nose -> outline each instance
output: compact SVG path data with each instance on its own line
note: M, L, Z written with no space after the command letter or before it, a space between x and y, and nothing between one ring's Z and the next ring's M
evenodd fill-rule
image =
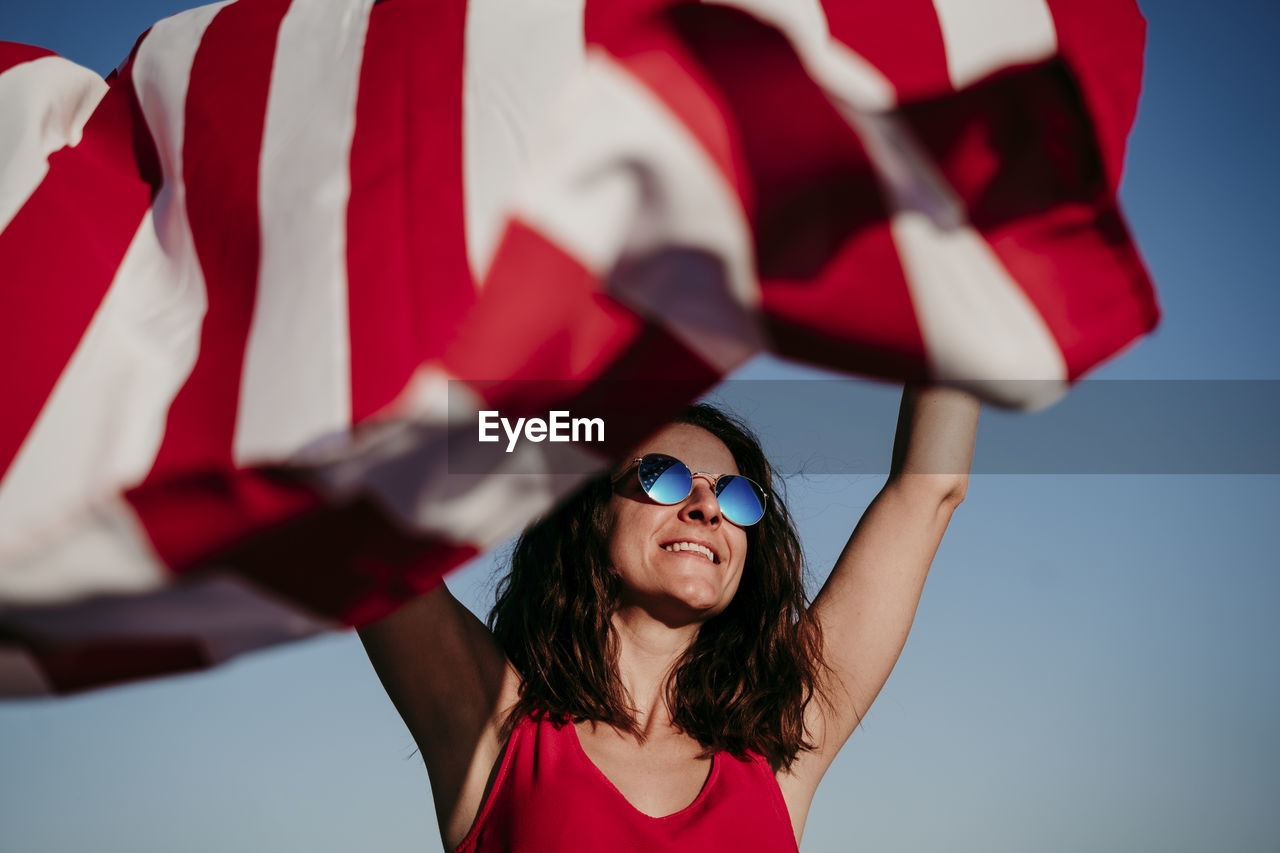
M682 519L706 521L714 526L721 521L721 511L713 487L714 481L706 474L694 474L690 494L681 505L679 514Z

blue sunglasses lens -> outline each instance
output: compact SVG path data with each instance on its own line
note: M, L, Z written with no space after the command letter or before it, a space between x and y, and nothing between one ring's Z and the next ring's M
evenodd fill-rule
M671 505L687 499L692 489L692 475L689 468L679 460L663 454L648 454L640 460L638 468L640 483L646 494L657 503ZM724 475L716 481L716 496L722 512L729 521L742 526L756 524L764 515L764 496L756 485L747 478L735 475Z
M691 472L685 464L675 458L659 454L651 454L642 458L639 467L640 483L646 494L656 502L667 505L678 503L683 500L690 494L692 486Z
M724 516L736 524L744 526L754 524L760 520L764 513L763 500L752 481L744 477L733 475L721 477L717 484L717 498Z

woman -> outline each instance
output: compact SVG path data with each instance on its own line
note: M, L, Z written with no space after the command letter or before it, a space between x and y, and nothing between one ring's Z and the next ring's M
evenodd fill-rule
M795 850L816 785L885 682L906 640L928 569L952 513L965 494L978 412L977 401L955 389L909 387L904 391L889 479L862 517L817 598L806 609L799 544L757 442L735 423L709 407L695 407L646 441L608 476L598 478L522 536L487 629L442 587L361 632L372 662L418 744L427 766L443 841L449 850Z

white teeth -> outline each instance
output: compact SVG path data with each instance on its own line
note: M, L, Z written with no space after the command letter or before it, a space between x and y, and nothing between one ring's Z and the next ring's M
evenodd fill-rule
M692 551L702 555L712 562L716 561L714 553L707 547L696 543L681 541L662 546L664 550L673 552L684 551Z

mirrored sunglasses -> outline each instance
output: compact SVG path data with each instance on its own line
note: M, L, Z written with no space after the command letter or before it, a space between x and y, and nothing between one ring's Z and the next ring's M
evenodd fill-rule
M632 467L636 468L641 488L649 498L659 504L670 505L683 501L690 495L695 475L710 478L722 515L731 522L742 527L754 525L764 516L768 495L759 484L744 476L727 474L714 478L703 472L692 472L688 466L679 459L665 454L652 453L633 459L613 480L614 484L620 481Z

